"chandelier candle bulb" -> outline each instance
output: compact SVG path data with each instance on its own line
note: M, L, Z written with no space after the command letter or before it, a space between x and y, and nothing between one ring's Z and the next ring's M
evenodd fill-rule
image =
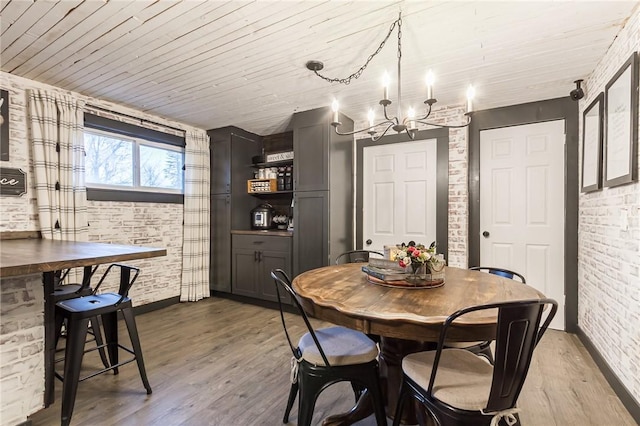
M390 78L388 72L385 72L383 76L383 100L387 100L389 99L388 90L389 92Z
M427 93L427 99L433 99L433 85L435 81L435 77L431 69L427 73L426 77Z
M339 123L339 105L337 100L334 100L332 103L333 119L333 123Z
M374 124L375 114L373 110L374 109L369 109L368 114L368 118L370 130L373 130Z
M471 85L470 84L467 90L467 113L473 112L472 111L472 102L475 95L475 88Z

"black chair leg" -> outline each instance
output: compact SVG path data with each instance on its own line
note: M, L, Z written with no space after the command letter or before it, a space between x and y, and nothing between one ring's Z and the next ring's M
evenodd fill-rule
M109 361L108 361L104 347L104 341L102 338L102 333L101 331L102 327L102 323L99 316L91 318L91 329L97 345L99 354L102 362L105 368L109 368L110 366Z
M364 392L366 388L367 387L364 387L360 384L355 382L351 382L351 384L354 394L356 404Z
M385 403L383 398L382 391L379 384L376 371L374 376L370 378L368 387L369 393L373 401L374 411L376 419L377 426L385 426L387 425L385 409L384 408Z
M89 319L83 319L81 320L69 320L67 323L67 342L65 352L65 362L62 401L61 422L62 426L66 426L70 424L76 397L82 361L84 353L84 348L88 327Z
M291 384L288 400L285 412L283 419L283 423L288 423L289 419L289 415L296 397L298 393L298 383L296 382Z
M133 348L140 375L144 386L147 391L147 394L151 394L152 392L146 373L138 332L132 308L125 308L121 310L129 333Z
M320 380L314 380L314 377L307 376L305 377L299 377L299 399L298 422L298 426L310 426L312 422L313 414L317 397L325 382Z
M118 339L117 316L117 312L111 312L102 315L102 324L104 329L107 351L109 358L110 365L114 366L118 364ZM118 366L113 369L114 375L118 375Z
M405 402L406 402L409 391L408 386L403 378L397 402L396 409L393 421L393 426L399 426Z

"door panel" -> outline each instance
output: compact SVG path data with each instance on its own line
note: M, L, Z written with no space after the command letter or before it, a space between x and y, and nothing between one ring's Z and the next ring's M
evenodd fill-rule
M233 294L235 294L252 297L259 297L259 287L260 279L257 275L258 270L257 261L258 256L257 251L250 249L244 249L234 248L232 252L232 266L233 288Z
M564 120L482 131L480 138L480 232L480 262L482 266L500 267L513 270L523 274L529 284L558 302L560 307L551 327L564 330Z
M291 256L289 252L271 251L262 251L260 256L260 272L263 281L261 298L263 299L277 302L277 297L275 283L270 274L273 269L283 269L287 275L291 277ZM281 290L280 294L284 303L291 303L290 295Z
M412 240L418 243L429 244L436 239L436 139L364 147L363 152L363 248L382 252L385 245L393 245ZM370 239L372 244L366 244Z
M328 233L328 191L312 191L310 192L295 192L294 197L294 231L293 240L295 257L294 262L294 275L330 264L333 260L329 260Z

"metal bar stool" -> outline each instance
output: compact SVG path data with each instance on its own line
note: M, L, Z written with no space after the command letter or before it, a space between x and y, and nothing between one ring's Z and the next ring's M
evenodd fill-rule
M63 284L71 269L67 269L64 271L55 271L54 276L54 289L51 295L51 301L55 304L61 301L86 296L93 294L93 290L90 285L90 281L98 266L84 266L83 271L82 284L72 283ZM106 369L109 365L104 348L104 343L102 337L99 317L95 317L91 322L88 333L94 337L88 341L95 341L103 364ZM62 326L57 326L55 330L59 330L56 334L55 347L57 347L60 337L66 337L66 333L60 332ZM64 358L56 359L56 362L64 361ZM64 349L56 349L57 352Z
M72 415L79 382L110 370L117 374L120 366L136 360L143 384L148 394L152 393L146 374L139 338L135 321L131 300L128 296L129 291L139 274L140 270L134 267L118 264L113 264L108 267L95 288L92 295L61 301L56 304L56 327L61 327L63 321L67 320L67 342L65 353L62 400L61 425L69 425ZM79 377L83 357L85 352L84 348L89 322L100 315L104 327L106 344L102 346L107 348L110 365L83 378ZM113 267L120 267L120 283L118 293L111 293L95 294ZM122 313L131 339L132 349L122 346L118 341L117 318L118 312ZM118 351L119 347L134 356L130 359L122 362L118 361ZM132 270L136 273L131 277Z

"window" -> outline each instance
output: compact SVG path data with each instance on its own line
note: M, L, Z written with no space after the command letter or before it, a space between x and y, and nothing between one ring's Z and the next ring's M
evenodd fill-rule
M183 178L184 148L153 142L138 138L92 129L85 129L84 140L86 156L85 161L86 182L88 187L145 191L171 193L183 193Z

